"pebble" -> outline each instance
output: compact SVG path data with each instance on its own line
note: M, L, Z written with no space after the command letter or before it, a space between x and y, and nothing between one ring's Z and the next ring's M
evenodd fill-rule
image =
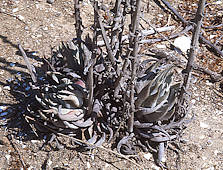
M44 27L43 30L46 31L48 30L48 27Z
M11 11L14 13L18 11L18 8L15 8Z
M191 39L189 37L185 36L183 36L176 38L174 41L174 46L181 50L182 52L186 53L188 49L189 50L190 49Z
M90 163L88 161L87 163L87 168L90 169L91 167Z
M38 143L38 140L31 140L31 143L36 144L34 143Z
M214 155L216 155L217 156L219 152L220 151L216 150L214 151Z
M54 0L47 0L47 3L52 4L56 1Z
M218 110L217 109L216 114L218 116L223 114L223 112L219 110Z
M161 44L157 44L156 47L160 49L166 49L166 45Z
M207 142L207 145L210 146L213 144L213 141L209 139Z
M207 160L207 157L203 156L202 159L203 160Z
M201 122L200 123L200 127L205 128L209 128L209 125L205 123Z
M151 167L152 170L160 170L160 167L157 166L153 164Z
M47 165L50 166L51 166L53 162L49 159L47 162Z
M24 16L20 15L16 16L21 20L23 21L25 19Z
M4 9L0 9L0 12L6 12L6 10Z
M204 170L215 170L215 168L214 167L210 167L206 169Z
M5 156L8 161L9 161L10 157L12 156L8 154L5 155Z
M6 71L2 70L0 71L0 75L4 74L4 72Z
M217 35L210 35L210 37L209 35L210 39L212 39Z
M39 34L35 36L38 38L43 37L41 36L43 35Z
M222 3L222 1L220 0L217 1L213 3L217 5L223 4Z
M194 100L193 98L191 101L192 104L195 104L196 102L195 98Z
M145 159L150 160L152 158L152 154L151 153L147 153L143 155Z
M35 167L31 166L26 170L33 170L34 168Z
M209 86L213 85L211 82L207 81L206 80L206 85L210 85Z
M3 89L6 90L10 90L11 89L10 86L4 86Z
M30 29L28 28L30 27L26 26L23 28L27 31Z

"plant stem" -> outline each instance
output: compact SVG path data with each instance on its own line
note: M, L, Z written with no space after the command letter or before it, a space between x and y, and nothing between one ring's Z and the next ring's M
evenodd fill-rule
M198 43L200 32L201 27L202 23L203 14L205 5L205 0L199 0L198 8L196 13L195 20L195 28L193 32L192 40L190 50L188 57L188 62L186 67L184 81L183 86L181 90L181 93L180 98L183 103L183 95L187 90L189 86L191 77L191 73L196 56L198 45Z

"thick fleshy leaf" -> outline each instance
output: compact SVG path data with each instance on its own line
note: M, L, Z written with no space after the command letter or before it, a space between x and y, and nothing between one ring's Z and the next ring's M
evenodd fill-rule
M59 108L58 115L61 120L70 121L76 121L82 119L84 116L84 111L81 109L69 109L61 108L60 110Z

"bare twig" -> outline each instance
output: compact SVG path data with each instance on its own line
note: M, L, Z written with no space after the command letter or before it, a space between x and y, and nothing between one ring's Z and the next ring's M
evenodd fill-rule
M96 55L97 45L96 47L97 39L97 21L98 23L97 17L98 19L97 14L97 13L98 12L94 11L94 35L93 42L92 47L93 45L93 49L92 53L93 52L91 60L90 58L91 62L91 65L89 69L88 76L88 86L89 90L88 107L88 115L90 115L92 111L93 105L94 85L93 70L96 60ZM98 4L95 0L94 5L94 6L98 6Z
M154 49L150 49L151 52L155 54L155 56L156 56L160 59L165 58L175 63L176 65L181 67L184 68L186 67L186 62L173 55L168 54L163 51L161 51ZM204 73L209 75L211 77L212 81L217 82L222 80L223 78L223 76L220 74L210 70L207 68L205 68L199 65L195 62L194 62L192 66L193 69Z
M32 66L29 61L27 56L21 45L19 44L18 46L20 51L21 51L23 57L28 69L31 76L33 82L36 83L37 82L37 78L33 70Z
M74 5L75 13L75 17L76 23L75 24L77 36L80 42L82 33L83 32L81 28L82 24L82 21L80 15L80 5L79 0L74 0Z
M168 26L170 27L165 27L157 28L154 30L155 29L145 30L141 30L142 34L140 33L139 32L139 36L146 36L151 35L155 33L165 32L166 31L170 31L174 29L176 27L174 26ZM169 39L174 38L184 33L189 31L192 27L193 26L188 26L190 27L187 27L181 32L175 35L171 35L171 36L167 38ZM122 42L128 39L129 37L129 35L125 35L123 36L122 37L121 42ZM104 42L105 41L98 41L97 44L99 46L103 46L105 45ZM141 40L141 41L138 42L141 43L147 43L147 41L148 41L149 44L150 42L147 40ZM164 38L159 41L161 41L165 40ZM126 43L128 43L127 41Z
M131 134L133 131L134 116L135 108L135 101L134 97L135 91L134 92L135 84L136 75L137 63L137 58L139 47L138 36L139 38L139 33L138 26L139 28L139 23L141 8L141 0L137 0L136 3L136 9L134 13L133 12L132 20L130 28L131 33L130 40L130 45L129 43L130 49L133 48L133 51L131 52L129 49L129 54L132 53L132 58L133 57L131 61L132 70L131 75L130 97L131 109L131 114L128 123L128 129Z
M7 137L10 143L14 149L18 154L20 161L24 169L26 169L27 168L23 158L20 152L15 143L12 135L10 134L8 134Z
M199 0L199 2L197 12L195 18L195 28L193 33L191 45L189 55L189 57L186 69L185 70L185 75L183 85L181 90L180 99L183 102L184 99L183 98L184 93L186 92L188 88L191 75L192 68L194 63L198 46L198 43L199 37L202 21L204 9L205 4L205 0Z
M94 9L98 17L97 17L99 25L101 29L103 39L105 43L106 48L108 53L108 56L113 66L114 68L115 66L115 59L112 52L112 49L109 43L108 37L107 37L105 29L102 22L101 18L99 14L98 7L97 5L94 5Z
M1 9L0 8L0 13L2 13L9 16L13 17L20 21L24 24L27 25L27 23L21 19L20 20L19 16L15 15L12 13L5 12ZM20 9L20 11L21 11L21 10Z
M210 46L215 52L216 53L221 56L222 59L223 57L223 52L220 50L213 44L209 41L207 40L199 33L199 41L201 41L201 42L206 44ZM178 17L179 20L180 18L181 22L183 22L185 24L193 24L188 22L170 5L170 3L165 0L161 0L167 7L169 9Z

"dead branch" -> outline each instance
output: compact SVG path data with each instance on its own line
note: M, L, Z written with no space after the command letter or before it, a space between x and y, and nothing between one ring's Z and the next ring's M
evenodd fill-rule
M75 21L76 21L75 25L77 36L80 42L82 33L83 32L81 28L82 24L82 22L80 14L80 5L79 0L74 0L74 7L75 13L74 11L75 17Z
M176 26L169 26L167 27L156 28L156 30L152 29L148 30L141 30L141 33L139 33L139 36L145 36L143 37L157 33L168 31L170 31L176 28L174 27ZM175 38L180 35L184 33L189 31L192 27L193 26L189 26L190 29L189 30L187 26L182 32L181 32L175 35L169 37L168 39ZM124 42L126 40L128 40L129 36L130 35L124 35L123 37L122 35L121 42ZM97 44L99 46L103 46L105 45L104 42L105 41L98 41ZM139 43L147 43L147 42L150 43L149 40L144 40L140 40ZM166 40L164 39L162 40L161 38L160 41ZM125 42L127 43L128 43L130 42Z
M27 168L23 158L18 148L15 143L13 138L11 134L9 134L8 133L7 138L14 149L17 153L19 157L19 159L21 163L23 168L26 169Z
M180 58L174 55L171 55L165 52L166 51L162 51L155 49L150 49L149 51L155 54L153 56L159 59L163 59L164 58L171 61L176 65L181 67L184 68L186 67L186 62L180 59L178 59ZM210 70L207 68L205 68L201 66L195 62L194 62L192 66L193 69L204 73L210 76L212 81L217 82L221 81L222 79L223 81L223 76L220 74ZM151 54L144 54L147 55L151 56Z
M222 59L223 57L223 52L220 50L213 44L209 41L204 38L206 37L203 37L199 32L199 41L201 41L201 43L204 43L211 47L214 51L215 53L221 56ZM191 23L190 23L183 18L177 11L177 10L174 9L170 4L170 3L165 0L161 0L168 9L172 11L171 12L175 13L173 14L176 15L178 19L186 25L189 24L193 24ZM158 0L154 0L156 1Z
M139 36L139 22L141 10L141 0L137 0L136 3L136 9L132 16L131 24L130 29L131 32L130 37L130 45L129 43L130 49L134 48L133 49L132 53L129 49L129 54L131 53L132 57L133 57L131 61L132 70L131 75L130 98L131 111L131 115L128 122L128 129L131 134L133 131L134 116L135 108L135 101L134 97L135 91L134 92L135 87L136 71L138 62L137 61L137 57L139 48L139 44L138 40Z
M185 76L183 85L182 89L182 93L186 93L184 92L187 91L191 77L192 66L195 60L196 55L197 51L198 45L199 36L202 22L203 15L205 3L207 1L203 0L199 0L199 2L197 12L195 18L195 25L196 23L193 34L192 39L190 50L188 57L189 57L188 60L187 66L185 70ZM182 94L183 95L179 97L181 97L184 95Z
M98 16L97 12L96 11L95 9L94 12L94 31L95 29L94 33L93 42L92 47L93 45L93 51L92 56L90 60L91 61L91 65L89 69L88 76L88 85L89 91L88 108L88 115L92 115L91 114L93 108L93 104L94 88L94 81L93 72L94 66L96 62L96 55L97 45L96 47L98 32L95 30L97 30ZM98 6L98 2L94 2L94 6Z
M102 34L103 39L105 43L106 48L108 53L108 56L113 66L114 68L115 66L115 59L112 52L112 49L109 43L108 37L107 37L105 29L100 16L99 13L98 7L96 4L94 7L95 13L96 11L98 21Z

